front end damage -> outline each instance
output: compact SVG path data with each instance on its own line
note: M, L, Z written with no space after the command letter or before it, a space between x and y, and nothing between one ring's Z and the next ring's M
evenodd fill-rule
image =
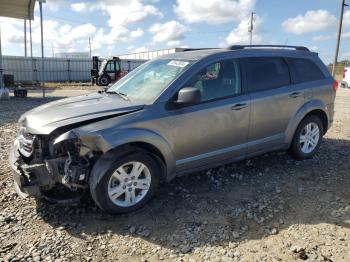
M90 170L92 165L100 153L86 148L72 130L62 135L55 133L48 135L33 135L26 132L25 128L22 127L9 155L9 161L14 172L15 187L18 194L22 196L29 195L37 197L46 196L46 193L55 188L63 187L71 191L76 191L79 189L84 189L88 187L88 179Z

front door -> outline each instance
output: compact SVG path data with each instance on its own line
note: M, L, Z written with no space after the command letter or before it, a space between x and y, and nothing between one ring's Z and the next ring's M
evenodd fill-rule
M176 109L169 110L170 116L166 118L166 123L172 131L169 133L173 136L168 140L174 141L174 148L176 159L177 171L203 166L212 165L222 160L231 159L243 158L245 154L249 122L250 100L249 95L242 94L241 79L240 69L238 60L232 59L220 61L207 66L194 75L183 87L194 87L200 89L202 98L201 102L195 105L191 105Z

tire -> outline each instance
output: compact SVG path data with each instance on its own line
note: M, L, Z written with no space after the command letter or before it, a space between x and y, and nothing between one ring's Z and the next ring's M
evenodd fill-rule
M92 172L89 182L91 195L96 204L104 211L113 214L127 213L138 209L144 206L154 195L158 186L160 174L159 173L159 167L155 158L150 154L144 151L139 150L123 156L114 158L108 157L108 162L104 161L102 165L108 165L106 169L100 168L95 169L96 172ZM141 172L137 179L133 172L138 166ZM144 167L135 165L135 163L141 163ZM134 199L134 203L132 203L132 199ZM139 182L143 179L144 182Z
M103 75L98 78L98 82L100 86L107 86L109 85L111 81L110 82L110 77L106 75Z
M324 128L323 124L321 120L318 116L314 115L310 115L303 119L299 125L295 133L293 138L292 143L288 151L292 157L298 160L303 160L311 158L316 154L321 144L324 133ZM305 142L300 141L305 139ZM311 132L307 132L308 129ZM318 132L316 131L318 128Z

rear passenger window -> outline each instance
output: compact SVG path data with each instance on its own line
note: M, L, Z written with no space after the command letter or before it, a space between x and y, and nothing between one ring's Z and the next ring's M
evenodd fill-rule
M287 60L290 66L291 70L292 82L295 83L300 83L314 81L322 79L326 78L325 77L321 70L319 68L312 60L299 58L288 58Z
M248 80L248 89L250 92L254 92L282 87L290 84L290 76L288 67L286 63L282 58L274 57L257 57L255 58L249 58L245 59L245 62Z

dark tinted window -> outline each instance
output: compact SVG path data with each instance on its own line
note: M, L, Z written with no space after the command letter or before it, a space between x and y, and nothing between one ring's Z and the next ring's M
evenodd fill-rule
M184 87L196 87L201 91L202 101L207 101L220 98L231 96L239 95L241 92L241 83L239 65L238 60L225 60L220 62L214 63L202 69L198 72L186 83Z
M109 61L106 67L106 71L109 72L115 72L115 62L113 61Z
M325 77L322 72L319 68L312 60L299 58L287 58L289 65L290 63L291 73L293 83L299 83L313 81L314 81L326 78Z
M250 92L258 91L276 88L288 85L290 84L290 76L288 67L286 63L282 58L274 57L258 57L256 58L249 58L245 59L245 63L247 72L248 82L248 88Z

